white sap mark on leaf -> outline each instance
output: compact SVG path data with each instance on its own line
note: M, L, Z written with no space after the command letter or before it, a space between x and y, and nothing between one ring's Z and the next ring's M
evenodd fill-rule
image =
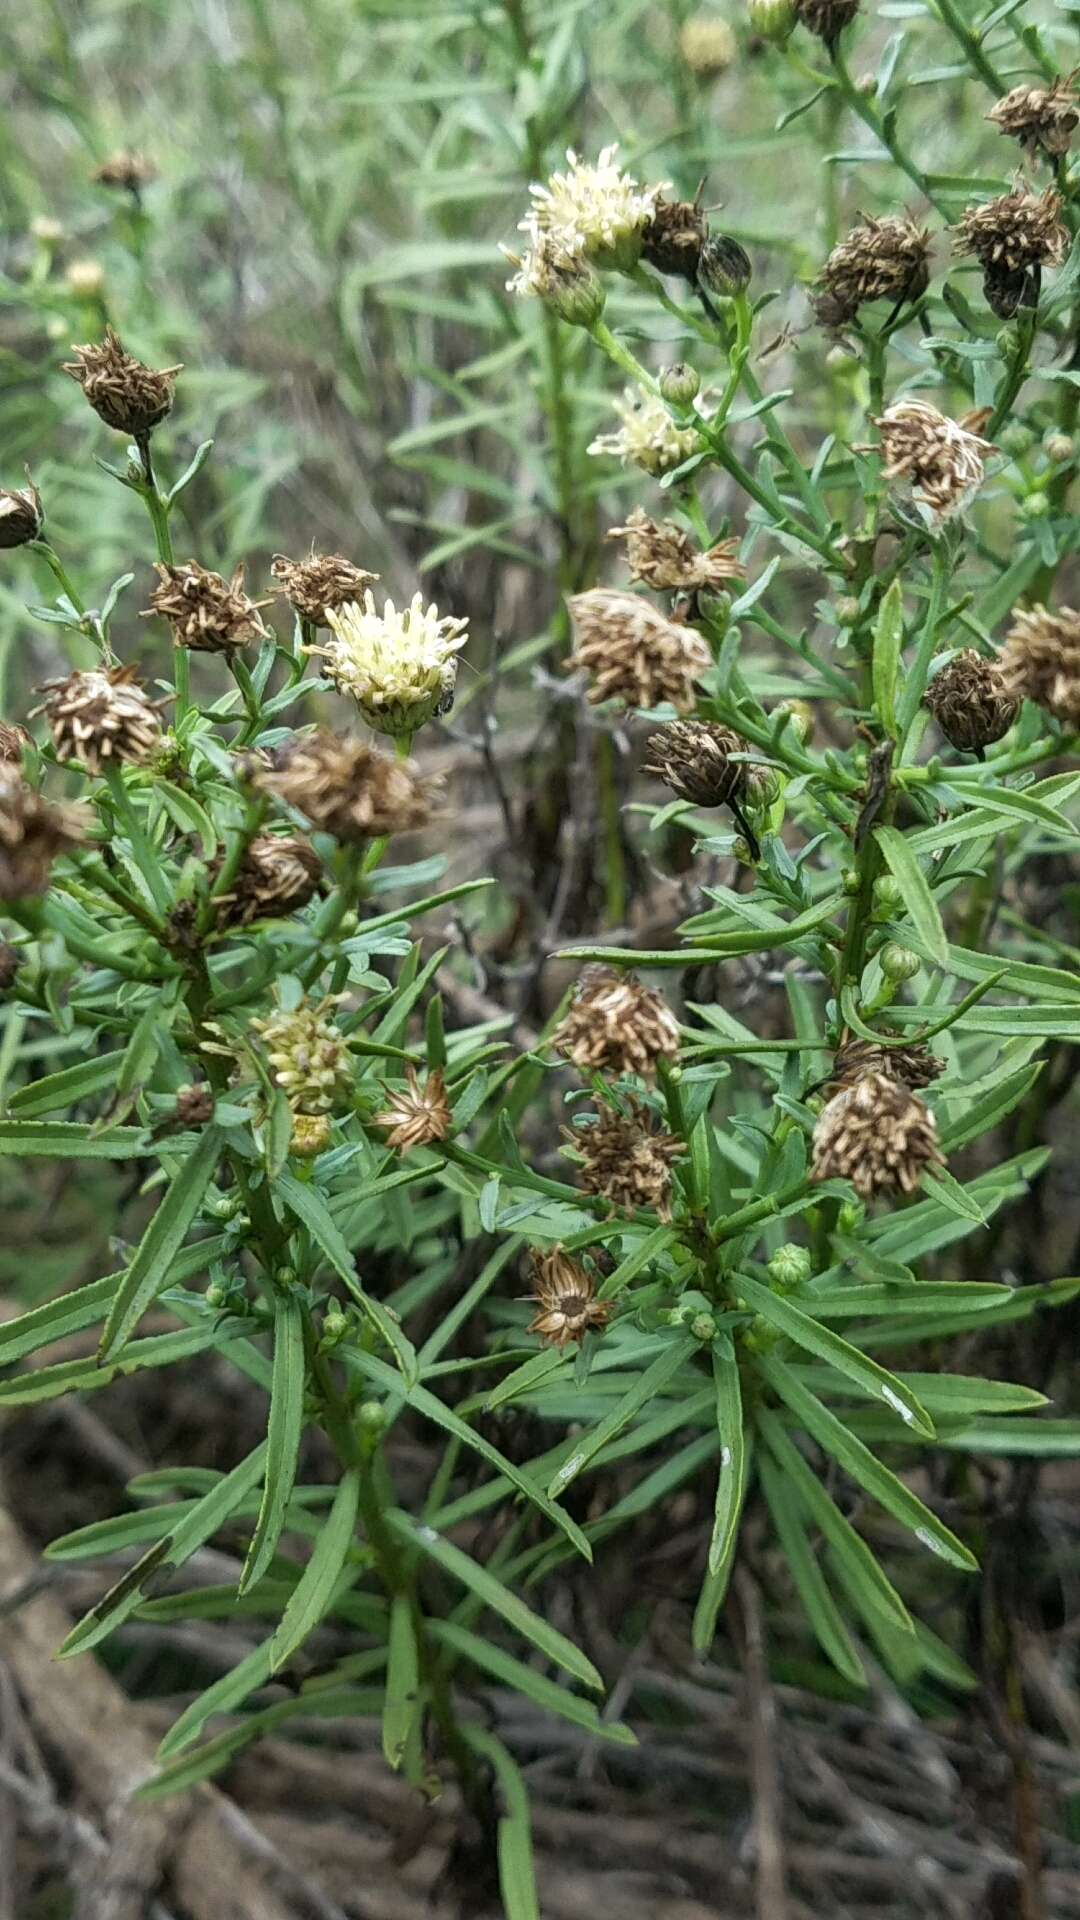
M917 1528L914 1536L926 1547L940 1557L947 1558L949 1557L942 1545L933 1534L924 1528Z
M418 1529L419 1538L426 1543L437 1543L440 1537L437 1531L432 1527L425 1525L421 1525Z
M732 1456L731 1449L724 1445L721 1450L720 1459L721 1468L725 1469L731 1466L732 1462Z
M886 1385L881 1388L882 1397L907 1425L914 1425L914 1415L907 1404Z

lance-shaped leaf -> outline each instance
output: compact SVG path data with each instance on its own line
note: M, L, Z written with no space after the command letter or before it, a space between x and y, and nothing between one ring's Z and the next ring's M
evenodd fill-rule
M319 1531L314 1548L271 1643L271 1671L277 1672L299 1647L331 1609L353 1543L359 1500L359 1470L350 1467L342 1475L330 1510Z
M786 1563L811 1627L823 1651L842 1676L859 1686L865 1686L865 1673L859 1655L808 1539L801 1508L772 1460L764 1455L759 1468L762 1488L784 1553Z
M714 1521L708 1560L710 1574L716 1576L725 1565L733 1551L738 1528L744 1473L744 1434L739 1369L730 1335L721 1333L714 1344L713 1363L720 1450Z
M124 1345L143 1314L166 1285L171 1266L195 1218L222 1150L222 1133L213 1125L207 1127L177 1172L149 1224L118 1289L104 1327L98 1355L103 1365Z
M905 907L932 961L944 970L948 967L948 944L940 913L925 876L914 853L910 849L904 836L893 827L877 827L875 836L882 854L900 890Z
M416 1381L418 1368L415 1350L396 1319L383 1304L367 1294L357 1276L354 1258L321 1193L313 1184L304 1184L288 1171L281 1171L275 1183L275 1191L304 1226L364 1313L376 1328L393 1352L403 1376L410 1383Z
M237 1590L242 1595L267 1572L281 1534L295 1479L303 1427L305 1368L303 1317L300 1300L294 1293L281 1295L275 1302L273 1367L267 1441L266 1470L262 1500L255 1530Z
M844 1373L872 1399L887 1406L916 1431L928 1436L934 1435L933 1422L914 1394L896 1377L838 1335L805 1313L790 1300L747 1276L740 1274L737 1283L741 1295L765 1320L801 1347Z

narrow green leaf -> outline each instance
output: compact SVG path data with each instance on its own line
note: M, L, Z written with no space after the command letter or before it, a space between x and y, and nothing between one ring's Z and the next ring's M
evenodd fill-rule
M212 1124L206 1128L179 1169L149 1224L118 1289L104 1327L98 1357L104 1364L123 1346L141 1317L166 1284L170 1266L179 1251L194 1220L223 1147L221 1130Z
M588 1658L545 1619L532 1611L522 1600L491 1573L429 1526L420 1525L403 1511L392 1509L385 1518L402 1540L431 1558L554 1663L594 1690L604 1691L603 1678Z
M895 579L882 600L875 628L872 661L872 685L874 702L882 728L893 739L898 738L895 710L895 691L903 640L903 606L900 582Z
M11 1114L25 1118L67 1107L114 1084L125 1056L122 1048L108 1054L80 1061L60 1071L30 1082L14 1091L7 1102Z
M745 1275L740 1275L737 1284L741 1295L763 1318L802 1348L835 1367L856 1383L873 1401L884 1403L913 1429L927 1436L933 1436L933 1422L915 1397L897 1377L805 1313L790 1300Z
M57 1121L43 1122L20 1119L0 1119L0 1156L17 1157L38 1157L81 1160L132 1160L147 1152L146 1135L140 1127L116 1126L106 1134L96 1133L90 1124Z
M697 1348L698 1344L690 1335L676 1339L637 1379L609 1415L588 1433L578 1438L571 1455L560 1467L549 1484L548 1492L553 1499L558 1497L605 1446L632 1421L638 1411L658 1398L683 1364Z
M861 1688L866 1684L865 1672L857 1650L808 1540L799 1506L773 1462L764 1456L760 1468L762 1487L791 1576L813 1632L826 1656L842 1676Z
M266 1640L256 1647L232 1669L223 1675L187 1706L163 1738L158 1749L158 1762L166 1762L196 1741L207 1723L216 1714L233 1712L253 1692L266 1684L270 1677L270 1641Z
M564 1356L558 1349L543 1349L513 1370L490 1392L484 1402L485 1410L491 1411L524 1393L531 1391L568 1366Z
M909 1284L857 1284L836 1288L826 1288L807 1297L807 1305L812 1307L815 1316L827 1319L861 1317L865 1315L926 1316L962 1309L973 1317L988 1314L1013 1299L1015 1290L1005 1285L977 1282L913 1282Z
M932 960L943 969L948 969L948 943L939 911L925 876L903 835L893 827L876 827L873 832L885 860L900 889L906 909Z
M58 1659L83 1653L107 1637L142 1601L147 1580L158 1570L178 1568L209 1539L233 1513L257 1483L264 1469L266 1446L263 1441L189 1511L184 1512L172 1532L159 1542L75 1625L59 1649Z
M506 1920L542 1920L536 1883L531 1834L528 1792L521 1772L505 1747L491 1734L473 1724L466 1724L461 1729L468 1742L493 1769L505 1810L499 1818L497 1844L501 1896Z
M319 1532L314 1548L271 1643L271 1671L276 1672L289 1660L332 1607L338 1583L353 1544L359 1499L359 1469L350 1466L343 1474L329 1512Z
M258 1519L237 1590L242 1595L267 1572L280 1538L295 1478L303 1427L305 1375L303 1315L299 1298L291 1292L275 1301L273 1367L267 1441L266 1474Z
M847 1568L851 1578L869 1594L876 1613L885 1612L894 1631L913 1634L913 1625L906 1608L868 1547L839 1510L787 1433L776 1413L766 1408L758 1408L756 1424L787 1485Z
M708 1562L710 1575L717 1576L733 1552L737 1536L744 1472L744 1436L739 1369L730 1335L719 1334L712 1349L720 1455L715 1504L715 1515Z
M385 1695L382 1719L382 1747L387 1764L396 1772L403 1763L410 1737L417 1723L421 1707L418 1648L411 1600L405 1593L397 1593L391 1601Z
M618 1745L632 1746L638 1743L631 1729L621 1722L604 1722L593 1702L583 1699L495 1645L455 1622L433 1618L426 1623L426 1630L433 1640L469 1661L480 1671L488 1673L500 1684L511 1688L541 1707L603 1739Z
M754 1449L752 1433L746 1432L743 1440L741 1481L735 1490L735 1524L732 1536L732 1550L719 1563L715 1572L706 1569L692 1618L691 1641L694 1652L701 1657L708 1653L714 1641L720 1610L726 1597L735 1558L734 1546L738 1538L738 1525L750 1480Z
M418 1366L415 1350L397 1320L382 1303L369 1296L361 1285L356 1272L355 1261L320 1192L314 1185L302 1183L291 1172L283 1170L275 1183L275 1192L307 1229L356 1302L393 1352L402 1376L410 1384L417 1380Z
M978 1563L970 1551L933 1512L854 1435L835 1414L811 1393L781 1359L776 1354L759 1356L759 1368L771 1387L791 1410L806 1430L844 1469L864 1489L932 1551L952 1565L965 1571L976 1571Z
M925 1193L956 1216L982 1226L987 1224L985 1214L968 1192L944 1167L939 1167L933 1172L924 1172L921 1183Z
M213 1323L204 1320L202 1326L138 1340L130 1344L110 1363L103 1363L91 1355L18 1374L0 1382L0 1406L23 1406L40 1403L75 1391L83 1393L104 1389L120 1378L145 1369L173 1365L215 1346L223 1346L241 1333L242 1328L216 1330Z

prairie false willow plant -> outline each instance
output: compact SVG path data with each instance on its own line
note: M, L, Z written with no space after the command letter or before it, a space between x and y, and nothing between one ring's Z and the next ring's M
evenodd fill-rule
M215 1775L265 1730L322 1716L378 1719L386 1762L426 1795L449 1775L498 1860L507 1920L536 1920L526 1793L518 1760L469 1699L491 1681L614 1746L635 1736L597 1709L607 1675L544 1610L544 1576L573 1564L601 1582L609 1537L684 1488L706 1488L690 1637L711 1649L738 1554L767 1537L770 1571L848 1687L863 1687L868 1649L901 1688L964 1677L958 1653L920 1618L953 1619L977 1562L968 1484L911 1472L937 1456L1078 1451L1076 1422L1044 1417L1040 1387L949 1371L947 1338L1033 1319L1076 1295L1080 1281L1012 1272L995 1236L1043 1168L1044 1060L1080 1037L1074 947L1024 914L1023 877L1074 844L1080 621L1058 576L1071 551L1078 321L1072 89L1041 38L1017 40L1040 73L1018 89L949 0L935 10L993 110L987 134L1040 178L976 196L968 174L923 173L889 88L852 81L846 47L861 31L857 0L748 0L755 33L800 118L858 119L873 138L878 204L824 235L794 314L821 392L766 391L777 335L743 241L608 146L532 190L511 294L541 325L546 414L555 435L571 670L604 746L617 727L638 752L633 820L655 865L678 826L702 897L674 943L573 948L574 982L528 1053L512 1053L497 1022L447 1029L455 979L423 944L427 916L481 891L482 881L403 901L418 876L384 865L388 840L450 834L410 740L451 698L465 623L417 594L401 609L373 591L372 555L284 554L224 577L174 543L175 508L210 451L167 485L169 417L182 369L144 366L111 330L68 367L103 426L131 438L129 465L111 470L147 509L147 631L161 645L153 676L116 657L111 627L122 582L72 581L34 485L0 494L0 547L27 549L62 589L47 617L100 656L41 688L33 739L14 712L0 729L0 974L9 1068L25 1025L68 1064L13 1082L0 1132L5 1156L129 1165L142 1207L117 1268L0 1326L0 1402L12 1409L176 1364L229 1366L266 1397L265 1437L212 1470L171 1466L134 1487L142 1552L72 1630L62 1654L86 1653L137 1619L258 1622L251 1653L188 1703L163 1740L151 1798ZM565 403L569 351L611 364L612 435ZM575 517L612 475L620 487L605 563L584 580ZM130 1514L54 1542L55 1559L120 1551L133 1537ZM418 1428L445 1443L425 1489L395 1447ZM756 965L776 993L761 1021L730 990ZM212 1539L236 1560L230 1581L203 1586L196 1555ZM95 1329L97 1352L24 1367L59 1338ZM108 163L113 184L135 196L145 177L131 154ZM698 81L718 64L699 34L684 49Z

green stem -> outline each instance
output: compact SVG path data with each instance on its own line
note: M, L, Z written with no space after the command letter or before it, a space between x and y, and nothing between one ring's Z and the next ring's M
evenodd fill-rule
M854 82L840 48L837 44L831 51L835 81L849 107L874 134L879 143L886 148L897 165L944 218L951 223L953 216L952 209L936 195L926 176L915 164L897 141L890 116L887 120L878 115L868 98Z
M596 763L605 852L605 907L608 924L616 927L624 924L627 908L627 880L614 741L610 734L602 733L597 736Z
M997 72L982 48L981 36L971 29L952 0L931 0L939 19L958 42L968 63L994 95L996 101L1008 91L1008 84Z

